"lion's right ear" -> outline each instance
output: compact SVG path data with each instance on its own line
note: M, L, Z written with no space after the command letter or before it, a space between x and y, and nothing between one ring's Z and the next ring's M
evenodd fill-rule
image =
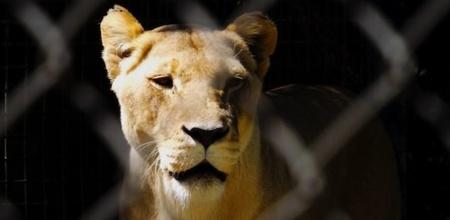
M104 48L103 53L103 57L110 80L114 80L119 73L119 62L125 57L130 56L131 50L129 43L144 31L141 25L133 15L126 9L116 4L114 8L110 9L107 14L100 23L102 44Z
M237 18L230 24L226 28L226 30L235 32L245 41L257 62L258 66L257 74L262 78L265 74L268 68L270 61L270 57L273 53L276 47L277 41L277 29L275 24L266 16L260 12L250 12L242 15Z

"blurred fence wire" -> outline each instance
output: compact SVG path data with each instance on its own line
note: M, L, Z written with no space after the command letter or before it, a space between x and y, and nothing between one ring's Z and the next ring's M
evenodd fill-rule
M382 56L386 66L380 77L359 96L351 104L313 143L310 151L303 147L302 141L270 108L270 103L263 102L263 107L269 110L264 113L269 115L273 130L267 133L273 134L273 145L285 158L293 175L299 181L299 186L286 195L267 213L263 213L263 219L289 219L299 215L313 203L315 195L320 192L320 187L314 190L301 188L311 182L320 182L321 170L340 149L345 141L351 137L382 108L404 90L417 71L413 54L414 49L426 38L430 31L448 12L450 0L433 0L425 2L423 6L407 23L403 30L398 30L391 25L377 8L366 2L342 2L346 5L352 5L353 19ZM71 64L70 40L79 30L95 10L101 5L102 1L78 0L66 11L59 21L54 21L32 1L9 1L8 5L17 19L36 42L44 57L43 61L33 72L30 79L23 82L9 94L5 94L2 106L0 129L1 136L5 135L9 127L35 102L60 81ZM71 85L68 96L75 106L90 118L92 127L111 149L121 167L126 169L127 165L123 146L128 146L123 138L118 120L102 103L101 93L87 82ZM418 100L418 112L438 128L445 143L450 149L450 129L448 124L442 124L440 119L444 117L448 118L449 107L430 94L424 94ZM186 23L200 23L208 26L217 27L219 23L201 4L195 1L185 1L178 12ZM114 202L118 198L120 185L118 185L94 205L91 210L85 212L82 219L110 219L117 211L118 207ZM256 10L267 11L276 0L247 1L233 13L233 17L245 11ZM420 106L432 106L434 107L425 109ZM6 213L1 207L0 213ZM426 109L436 109L436 111L430 111Z

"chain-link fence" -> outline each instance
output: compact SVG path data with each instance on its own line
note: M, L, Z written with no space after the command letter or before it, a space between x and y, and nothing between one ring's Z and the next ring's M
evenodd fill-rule
M315 181L320 177L320 168L338 153L346 141L379 113L392 137L396 152L402 191L403 219L444 219L450 217L446 207L446 196L450 196L450 157L444 147L450 147L449 96L445 75L450 73L448 58L448 12L450 1L444 0L390 2L386 1L336 1L330 2L257 0L239 1L150 1L124 2L75 0L71 1L8 1L2 2L1 29L1 83L4 96L1 105L0 133L2 137L0 176L0 219L108 219L117 217L121 180L127 167L128 147L120 128L116 103L110 90L101 56L99 22L109 7L118 2L131 10L147 29L168 23L198 23L210 26L221 26L243 12L256 10L265 11L278 26L280 35L277 50L265 83L267 90L286 83L331 84L347 88L358 94L349 106L311 145L312 152L301 150L301 139L270 109L269 104L262 104L274 130L271 136L288 142L274 142L302 186ZM270 219L288 219L301 213L314 199L317 193L299 187L282 198L264 217Z

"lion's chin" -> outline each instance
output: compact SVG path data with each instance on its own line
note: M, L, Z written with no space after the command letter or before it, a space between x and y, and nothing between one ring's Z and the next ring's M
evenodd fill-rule
M214 176L209 175L197 175L197 174L189 177L185 177L182 181L176 179L176 178L169 175L166 175L163 186L165 189L166 196L168 196L178 203L185 204L186 207L191 206L199 207L203 206L210 205L220 200L223 194L225 185L223 181L218 178Z

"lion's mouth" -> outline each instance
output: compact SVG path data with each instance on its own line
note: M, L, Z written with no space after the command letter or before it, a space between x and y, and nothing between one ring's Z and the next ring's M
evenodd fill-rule
M190 180L194 180L207 179L216 178L223 182L226 180L227 175L224 173L218 170L209 163L207 162L203 162L188 170L181 172L170 172L169 170L169 175L175 179L180 182L184 182Z

